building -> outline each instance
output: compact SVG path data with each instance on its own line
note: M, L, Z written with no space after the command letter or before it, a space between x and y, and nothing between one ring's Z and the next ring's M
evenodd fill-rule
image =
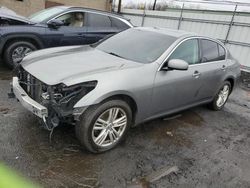
M103 10L110 11L111 9L112 0L0 0L0 6L3 6L15 11L17 13L24 16L28 16L42 9L58 5L62 5L79 6L83 7L92 8Z

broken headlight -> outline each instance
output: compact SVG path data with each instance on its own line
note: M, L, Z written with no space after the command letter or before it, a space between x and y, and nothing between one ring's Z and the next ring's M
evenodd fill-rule
M76 102L82 97L88 93L96 87L97 83L97 81L91 81L89 82L85 82L83 83L70 86L67 86L63 84L60 84L58 88L57 86L54 91L54 99L60 104L64 104L68 103L74 99L75 103Z
M66 86L65 84L61 84L54 86L52 86L51 91L48 90L42 94L42 97L47 100L52 100L59 105L68 105L72 106L73 105L80 99L85 95L95 88L97 84L97 81L88 81L90 82L86 82L70 86Z

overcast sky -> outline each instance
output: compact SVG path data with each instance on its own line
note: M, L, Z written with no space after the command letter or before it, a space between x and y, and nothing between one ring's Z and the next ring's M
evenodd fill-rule
M200 7L200 8L218 10L228 10L233 11L236 3L238 3L238 7L237 10L240 11L245 11L250 12L250 0L185 0L157 0L157 2L166 2L178 5L182 5L183 1L185 3L185 7L188 8L189 8L196 5ZM125 5L131 3L136 3L134 4L142 3L153 4L154 0L122 0L123 3L121 4ZM116 0L116 3L118 3L118 0Z

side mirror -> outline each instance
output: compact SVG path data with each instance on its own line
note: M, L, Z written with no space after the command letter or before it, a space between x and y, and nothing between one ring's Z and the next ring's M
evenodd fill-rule
M164 68L162 69L164 70L188 70L189 65L186 61L179 59L171 59L170 61L169 59L168 66Z
M49 22L48 21L48 26L52 28L56 29L64 25L63 21L59 20L53 20Z

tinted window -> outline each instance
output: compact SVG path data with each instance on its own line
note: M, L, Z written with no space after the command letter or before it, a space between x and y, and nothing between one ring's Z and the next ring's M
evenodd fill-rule
M198 40L196 39L190 39L192 40L188 40L180 44L172 54L170 55L169 60L174 59L180 59L185 61L189 63L187 64L195 64L199 62L199 55Z
M88 26L93 27L111 27L111 21L109 17L107 16L102 15L100 14L88 13Z
M152 62L161 56L163 52L165 52L169 47L177 38L163 34L155 32L137 29L128 29L111 37L99 44L96 48L100 50L120 57L126 59L142 63L148 63Z
M72 13L68 13L61 16L55 19L58 20L59 20L63 22L65 26L76 27L83 27L85 24L85 13L81 12L76 12Z
M126 29L130 27L122 21L116 18L110 17L111 21L112 27L116 27L122 29Z
M224 60L225 58L226 53L224 48L220 45L218 43L219 55L219 60Z
M215 42L208 40L203 40L205 39L201 40L202 57L202 62L206 62L217 61L220 59L219 56L218 44Z

